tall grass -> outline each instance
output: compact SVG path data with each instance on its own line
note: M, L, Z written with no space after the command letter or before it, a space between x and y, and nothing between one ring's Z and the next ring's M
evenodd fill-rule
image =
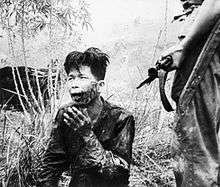
M28 102L31 103L31 106L27 105L25 100L20 100L22 107L23 105L24 112L14 111L7 111L3 108L1 108L0 121L0 142L1 140L0 149L0 183L3 187L20 186L20 187L27 186L34 186L37 180L36 172L41 162L41 155L45 149L50 132L52 122L54 118L53 114L55 114L50 111L55 111L58 107L54 97L60 94L60 87L54 85L61 85L57 83L59 74L56 71L55 76L51 69L51 73L48 74L47 81L46 89L50 91L50 96L47 102L43 106L40 110L35 111L36 106L36 102L30 102L34 100L30 97L35 97L35 101L39 102L37 108L42 105L42 95L38 98L41 93L39 93L37 95L28 95ZM20 95L20 90L16 89L17 94ZM39 86L39 79L37 78L38 85ZM27 81L31 81L28 78ZM24 84L21 81L20 84ZM39 87L37 90L41 90ZM14 81L17 82L16 78Z

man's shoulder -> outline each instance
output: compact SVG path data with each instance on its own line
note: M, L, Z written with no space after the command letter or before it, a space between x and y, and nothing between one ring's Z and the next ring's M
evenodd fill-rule
M133 114L128 110L120 106L108 101L104 100L104 109L108 114L109 115L113 117L115 117L121 120L124 120L126 118L133 118Z

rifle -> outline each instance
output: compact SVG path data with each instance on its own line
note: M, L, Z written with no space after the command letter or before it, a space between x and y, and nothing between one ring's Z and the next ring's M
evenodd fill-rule
M156 62L155 67L151 68L148 69L148 78L146 79L137 86L137 90L138 89L145 85L145 84L149 84L148 85L157 78L159 78L159 86L160 96L163 106L164 107L166 111L171 112L169 111L174 111L174 110L171 105L165 93L165 85L167 77L168 72L167 69L173 62L173 59L171 55L167 55L169 56L164 57Z

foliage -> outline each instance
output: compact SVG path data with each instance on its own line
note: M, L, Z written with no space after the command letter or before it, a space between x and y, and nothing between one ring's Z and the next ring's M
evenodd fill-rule
M87 9L89 5L83 0L71 1L57 0L2 0L0 3L0 8L1 20L0 24L2 25L4 29L8 29L16 36L17 33L21 33L22 26L26 32L26 36L33 36L37 34L37 33L45 28L51 28L56 27L58 23L67 30L73 31L75 27L81 24L82 26L87 28L91 27L90 22L90 17L89 13Z

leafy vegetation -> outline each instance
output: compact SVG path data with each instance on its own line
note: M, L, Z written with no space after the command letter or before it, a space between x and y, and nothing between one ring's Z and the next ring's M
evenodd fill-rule
M80 24L88 29L90 25L90 19L89 14L87 10L87 6L86 2L82 0L78 1L52 0L2 0L0 3L1 25L6 29L9 29L15 36L20 33L26 31L27 36L32 36L37 35L38 31L42 31L46 27L50 28L56 26L58 24L62 25L65 29L69 29L71 31ZM72 4L77 3L77 7Z

